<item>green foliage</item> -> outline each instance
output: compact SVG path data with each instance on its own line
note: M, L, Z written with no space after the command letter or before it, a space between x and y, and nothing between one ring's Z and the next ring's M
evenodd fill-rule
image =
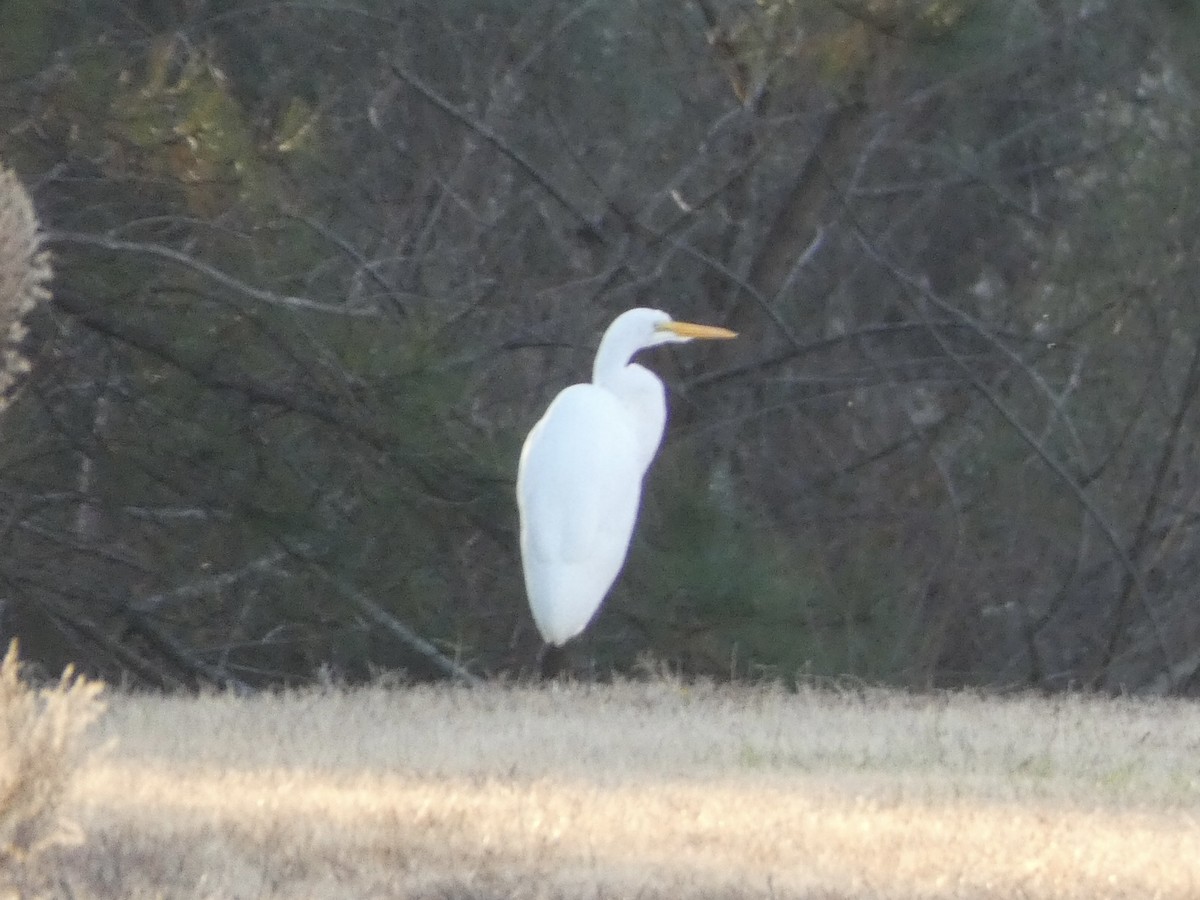
M5 72L5 77L14 79L35 75L49 55L52 44L52 33L55 17L61 13L54 8L57 4L43 0L6 0L0 7L0 71Z
M960 0L960 2L932 3L920 20L923 38L913 43L913 60L924 69L926 78L939 78L954 72L985 66L994 59L997 47L1008 47L1016 52L1038 38L1044 23L1041 13L1033 3L1012 3L1007 0Z
M176 181L186 193L190 210L198 215L214 215L239 202L247 214L265 214L276 202L275 178L255 141L246 112L232 94L228 80L208 55L181 46L174 38L163 38L151 44L142 78L125 85L115 98L112 113L121 136L140 152L143 173ZM301 101L295 101L301 112L290 106L285 118L286 134L276 141L276 150L285 145L291 151L307 145L296 117L303 114ZM309 120L306 131L315 127Z
M788 95L818 86L840 92L857 88L864 77L875 68L892 64L885 59L895 55L896 40L902 41L908 55L905 65L924 59L945 68L959 66L988 49L1005 32L1011 4L984 0L771 0L761 0L711 39L730 73L736 91L743 99L748 91L762 84L779 94Z
M5 458L31 481L80 486L80 452L89 457L88 501L117 522L128 511L184 510L152 527L125 522L124 558L152 561L153 574L131 599L232 569L283 546L311 555L431 637L463 631L472 610L456 602L460 536L476 517L499 518L512 504L504 477L510 462L466 420L470 375L436 308L422 316L338 315L348 284L336 232L359 224L343 216L341 184L326 194L296 185L326 172L342 149L309 95L278 96L271 119L245 105L253 93L233 78L212 43L192 43L171 32L136 45L100 41L72 56L77 78L65 79L50 114L82 158L97 159L114 190L92 198L97 207L138 223L121 237L173 248L246 284L332 308L329 314L259 300L223 287L196 269L140 254L66 250L60 257L69 294L86 297L115 342L106 349L106 374L86 391L59 394L48 420L33 409L18 410L10 437L39 436L36 444L7 443ZM379 646L360 659L348 651L362 635L355 611L295 566L294 575L161 607L156 620L197 646L228 646L232 665L289 674L314 670L338 646L356 674L365 675ZM90 616L129 601L128 586L100 584ZM74 502L41 514L41 526L69 531L75 525ZM89 436L79 449L55 446L56 417ZM280 634L279 653L256 642ZM100 399L116 412L98 413Z
M850 671L871 679L894 680L902 677L911 651L905 636L903 604L895 592L901 558L889 549L890 536L880 535L878 547L835 562L824 555L819 534L776 535L746 510L745 502L681 451L667 452L653 472L645 511L629 564L628 588L617 595L620 612L607 618L610 622L624 618L634 621L650 653L692 671L720 677L764 676L789 680L806 676L837 676Z

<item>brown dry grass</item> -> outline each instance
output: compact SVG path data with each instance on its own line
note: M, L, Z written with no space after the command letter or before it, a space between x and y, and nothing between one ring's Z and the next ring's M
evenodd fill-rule
M1152 898L1200 898L1200 708L1188 702L1019 698L698 687L667 681L602 686L361 689L239 698L115 696L97 737L116 746L81 770L69 812L88 832L87 843L44 853L46 895L80 897L459 897Z

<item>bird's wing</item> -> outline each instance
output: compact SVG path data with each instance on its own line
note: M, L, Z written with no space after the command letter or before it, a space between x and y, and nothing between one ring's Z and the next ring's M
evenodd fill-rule
M542 636L551 644L560 645L586 628L618 574L626 556L640 500L643 467L628 411L610 392L593 385L575 385L560 394L527 439L519 464L517 490L521 521L521 553L531 611Z
M518 474L518 498L529 549L540 558L572 563L596 552L597 548L617 540L627 548L640 498L643 469L639 461L639 448L625 408L608 392L591 384L580 384L562 391L530 434L523 449Z

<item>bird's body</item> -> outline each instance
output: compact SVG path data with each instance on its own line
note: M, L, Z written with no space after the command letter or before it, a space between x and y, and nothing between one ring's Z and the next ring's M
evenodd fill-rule
M595 384L576 384L559 394L527 440L519 469L522 522L521 547L528 595L535 623L547 642L560 646L585 628L622 567L640 503L641 485L648 461L639 450L641 441L618 397Z
M629 361L639 349L657 344L703 338L733 338L728 330L675 322L660 310L634 309L619 316L607 330L598 350L590 383L572 385L560 392L527 437L518 466L517 497L521 521L520 542L527 591L534 621L547 644L558 648L586 628L617 576L625 560L639 508L643 479L661 443L666 421L665 390L660 380L646 369Z

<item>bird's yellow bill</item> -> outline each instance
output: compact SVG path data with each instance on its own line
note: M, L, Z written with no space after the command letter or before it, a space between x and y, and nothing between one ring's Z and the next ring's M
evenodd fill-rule
M721 327L677 321L671 321L658 326L658 330L671 332L681 337L696 339L731 339L737 337L737 332Z

